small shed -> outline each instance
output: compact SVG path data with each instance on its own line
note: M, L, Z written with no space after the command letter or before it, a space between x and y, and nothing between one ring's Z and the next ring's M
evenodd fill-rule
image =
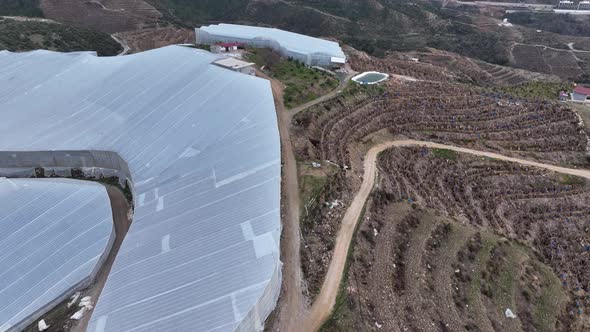
M573 101L580 102L590 102L590 88L585 87L581 86L577 86L574 90L572 96Z
M250 75L255 75L256 68L254 63L248 62L243 61L232 57L224 58L214 61L213 64L223 68L242 73Z
M226 51L227 50L219 45L211 45L210 47L210 51L213 53L222 53Z
M236 51L237 51L239 47L242 47L242 44L235 42L231 42L233 43L219 43L218 45L225 49L227 52Z
M219 43L212 45L211 44L210 51L214 53L220 53L237 51L240 47L244 47L241 43L233 42L221 42L223 43Z
M559 96L560 101L568 101L570 99L569 94L565 91L560 91Z

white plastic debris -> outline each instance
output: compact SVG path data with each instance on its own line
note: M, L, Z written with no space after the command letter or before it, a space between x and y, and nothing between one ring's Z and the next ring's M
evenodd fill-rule
M38 329L40 332L43 331L47 330L50 326L46 324L47 323L43 320L45 319L41 319L38 323Z
M340 206L340 202L337 200L336 200L332 202L327 202L326 205L328 205L330 209L332 209L336 207Z
M73 314L70 318L74 320L80 320L84 315L87 310L86 307L82 307L82 308Z
M320 168L321 166L321 164L320 163L312 162L311 164L313 168Z
M512 23L508 22L508 19L506 18L504 18L500 24L498 24L499 26L510 27L512 26Z
M71 296L70 300L71 301L67 303L67 307L69 308L78 301L78 300L80 296L80 292L76 292L75 294Z
M375 228L373 229L374 237L375 237L379 234L378 230Z
M376 327L379 329L383 328L382 327L382 324L380 324L377 322L375 322Z
M515 319L518 317L510 310L512 309L507 308L505 312L505 316L508 318Z
M92 297L90 296L85 296L79 301L81 302L77 305L86 311L91 310L94 308L92 301ZM83 312L82 315L84 314Z
M81 307L87 307L92 306L92 297L90 296L86 296L81 299L79 304L77 304Z

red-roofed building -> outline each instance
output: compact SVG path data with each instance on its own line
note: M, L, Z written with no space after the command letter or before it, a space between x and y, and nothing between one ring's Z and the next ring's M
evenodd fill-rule
M590 88L582 87L584 86L578 86L574 89L572 97L573 101L582 102L590 102Z
M232 43L220 43L216 44L226 48L237 48L242 46L242 44L240 43L234 42Z

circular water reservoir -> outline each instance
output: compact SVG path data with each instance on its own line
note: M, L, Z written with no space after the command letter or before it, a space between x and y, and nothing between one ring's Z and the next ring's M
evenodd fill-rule
M365 72L358 75L352 78L352 80L360 84L368 85L375 84L379 83L388 79L389 75L388 74L372 71L368 72Z

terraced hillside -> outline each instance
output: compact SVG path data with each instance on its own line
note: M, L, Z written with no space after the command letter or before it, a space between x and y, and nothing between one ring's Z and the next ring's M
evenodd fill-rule
M355 1L340 0L314 1L284 0L280 1L224 0L189 1L185 0L39 0L41 9L46 17L71 25L79 25L107 33L124 32L173 26L184 33L197 26L221 22L271 26L319 37L335 38L358 49L377 56L385 56L392 52L424 51L430 48L452 52L481 61L559 76L561 79L581 81L586 79L590 69L583 58L590 44L590 37L552 33L522 26L499 26L500 16L475 10L470 6L457 6L452 2L423 0L412 2L398 0L386 1L369 0ZM518 84L522 73L516 73L499 68L480 78L481 69L472 64L465 68L457 67L453 68L466 77L466 83L471 81L496 79L497 83ZM156 44L177 42L178 38L164 39L155 32ZM143 45L150 44L139 37L129 42ZM567 48L572 42L577 49Z
M338 165L341 171L323 174L308 174L307 180L320 183L312 200L304 202L306 210L301 223L303 236L302 265L306 277L308 296L313 299L320 287L331 256L335 237L343 215L360 183L362 159L369 147L384 140L408 138L449 143L481 150L495 151L505 155L517 156L576 167L587 167L590 162L586 132L576 114L565 106L542 100L517 99L501 93L487 93L458 84L441 84L434 82L403 82L391 80L386 87L365 88L354 86L337 98L295 116L291 138L294 142L296 154L302 163L308 164L312 161L320 162L324 165Z
M483 86L493 86L516 85L531 81L560 82L560 77L552 75L504 66L496 65L462 56L456 53L432 49L426 51L402 53L393 52L383 58L372 57L365 53L349 48L349 61L352 67L359 71L382 71L394 74L411 76L418 79L440 81L452 81Z
M133 31L128 31L115 34L125 41L130 48L131 53L158 48L172 44L179 44L194 43L195 41L194 30L181 29L171 26L166 27L150 28Z
M460 84L441 84L434 82L390 82L386 90L378 96L353 98L342 97L321 105L314 110L301 114L295 119L297 127L294 136L306 136L307 140L300 140L300 155L323 160L327 159L342 165L354 165L357 160L353 148L374 133L383 132L389 135L444 142L501 152L507 155L515 155L562 164L587 166L590 162L587 157L588 140L576 114L564 105L544 100L519 100L501 93L486 93Z
M45 17L67 24L87 27L100 32L109 33L156 27L159 20L163 15L152 6L143 0L95 0L89 1L67 0L40 0L40 5Z
M506 331L583 331L590 328L590 278L587 272L590 262L590 183L581 179L485 158L458 154L451 151L421 148L399 148L386 151L379 157L380 181L372 196L368 211L357 235L346 284L333 319L327 325L325 330L371 330ZM510 309L516 318L507 318L506 309Z
M521 68L526 68L533 71L548 73L556 73L565 78L575 79L583 70L578 62L578 59L575 54L567 50L559 50L531 45L515 45L512 49L512 54L515 59L514 65Z

